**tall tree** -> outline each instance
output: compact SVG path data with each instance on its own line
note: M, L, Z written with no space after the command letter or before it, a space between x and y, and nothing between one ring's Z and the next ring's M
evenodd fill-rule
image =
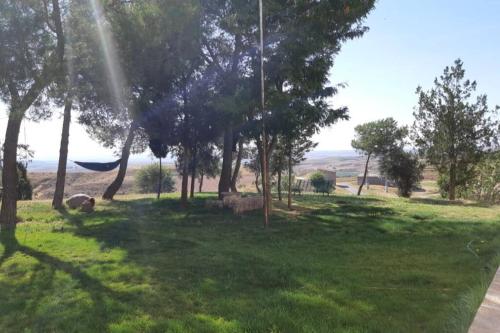
M437 169L440 175L439 183L443 192L448 194L449 200L456 200L456 186L465 185L474 175L474 167L485 153L492 147L492 142L499 139L493 135L498 124L490 117L499 110L497 109L493 111L488 108L486 95L474 96L477 86L476 82L465 79L465 71L462 60L458 59L453 66L445 68L443 74L434 80L434 87L426 92L422 87L417 88L418 104L414 114L415 120L412 131L415 142L422 156Z
M60 209L63 205L64 190L65 186L71 117L72 109L74 104L73 97L73 93L76 69L75 51L78 51L78 47L74 37L73 30L77 30L80 22L85 20L89 16L82 15L83 11L77 7L79 3L72 1L65 1L64 15L57 1L53 3L54 17L60 17L60 20L55 20L54 29L62 41L58 46L59 77L54 88L50 94L56 104L63 107L63 119L60 146L56 182L52 205L53 208Z
M137 6L129 6L124 4L101 2L96 1L80 5L83 12L91 17L84 22L80 22L80 29L85 31L80 35L83 52L79 52L80 68L78 74L79 79L76 83L78 96L75 96L81 106L78 120L86 129L90 136L106 147L116 150L121 159L117 175L113 181L106 189L103 195L103 199L112 200L122 184L126 174L130 153L135 150L139 152L146 150L147 142L142 135L138 135L139 126L135 118L135 113L139 96L131 89L132 79L138 77L132 70L134 64L130 64L130 56L124 51L128 49L124 41L126 32L123 28L128 17L127 9L132 10ZM131 39L137 36L130 34Z
M359 196L366 181L370 159L373 157L382 156L388 152L404 144L404 140L408 134L408 129L405 127L399 127L396 121L392 118L387 118L370 122L356 126L355 131L355 138L351 143L352 147L366 156L365 166L362 181L359 187L357 195Z
M42 1L26 1L6 0L0 2L0 67L0 99L9 106L9 116L4 143L4 160L2 177L3 189L2 203L0 215L0 223L3 228L15 228L17 209L17 184L18 180L16 159L19 133L21 124L28 110L37 111L41 105L43 93L47 87L53 83L60 69L59 52L64 42L62 36L53 30L56 21L60 22L60 16L55 9L58 5L58 1L54 0L50 3Z

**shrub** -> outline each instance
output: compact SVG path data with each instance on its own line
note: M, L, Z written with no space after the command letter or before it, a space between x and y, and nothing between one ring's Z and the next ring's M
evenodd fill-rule
M417 155L403 150L402 147L398 149L395 149L383 156L380 162L380 169L383 175L395 182L398 188L398 195L404 197L410 197L414 189L418 184L422 178L422 173L424 165L420 162Z
M463 198L476 200L491 203L500 203L500 151L486 154L480 162L475 165L474 171L475 175L465 186L460 186L458 189L458 195Z
M312 186L314 187L316 192L324 191L323 190L326 185L326 181L324 176L323 174L319 172L314 172L309 178L310 181Z
M18 181L17 191L18 193L18 200L32 200L32 193L33 191L32 186L27 175L27 171L26 167L23 163L19 162L17 163Z
M152 193L157 192L158 188L158 182L160 175L160 171L159 164L155 163L147 166L142 167L135 175L135 183L137 188L140 193ZM162 191L163 193L175 191L175 182L172 176L171 170L162 168Z

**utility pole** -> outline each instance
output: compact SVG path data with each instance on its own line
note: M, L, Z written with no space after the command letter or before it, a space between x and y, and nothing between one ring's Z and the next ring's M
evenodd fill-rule
M260 37L260 64L261 86L261 101L262 123L262 159L263 175L262 179L263 193L263 199L264 223L266 227L269 225L269 194L268 183L267 150L267 138L265 118L266 118L265 105L265 88L264 65L264 43L263 20L263 5L262 0L259 0L259 15Z

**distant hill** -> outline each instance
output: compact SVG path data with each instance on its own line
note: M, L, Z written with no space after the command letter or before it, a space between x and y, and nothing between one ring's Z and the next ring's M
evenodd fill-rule
M358 158L359 156L354 150L317 150L307 153L306 156L307 160L316 160L336 158ZM56 172L58 163L57 160L33 160L28 166L28 171L32 173L43 172ZM132 156L128 165L137 167L155 162L156 161L146 156ZM71 173L78 172L88 172L87 170L80 167L71 161L68 161L67 172ZM94 159L88 159L84 161L97 162L108 162L116 160L112 155L109 160ZM167 157L166 164L172 164L175 162L171 157Z

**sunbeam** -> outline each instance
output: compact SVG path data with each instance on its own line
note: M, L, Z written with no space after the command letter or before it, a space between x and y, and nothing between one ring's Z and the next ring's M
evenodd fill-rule
M104 14L103 9L99 1L100 0L89 0L96 24L102 51L103 52L106 69L109 79L111 92L117 108L122 109L124 105L123 91L125 87L123 72L119 63L118 56L115 46L112 34L110 30Z

